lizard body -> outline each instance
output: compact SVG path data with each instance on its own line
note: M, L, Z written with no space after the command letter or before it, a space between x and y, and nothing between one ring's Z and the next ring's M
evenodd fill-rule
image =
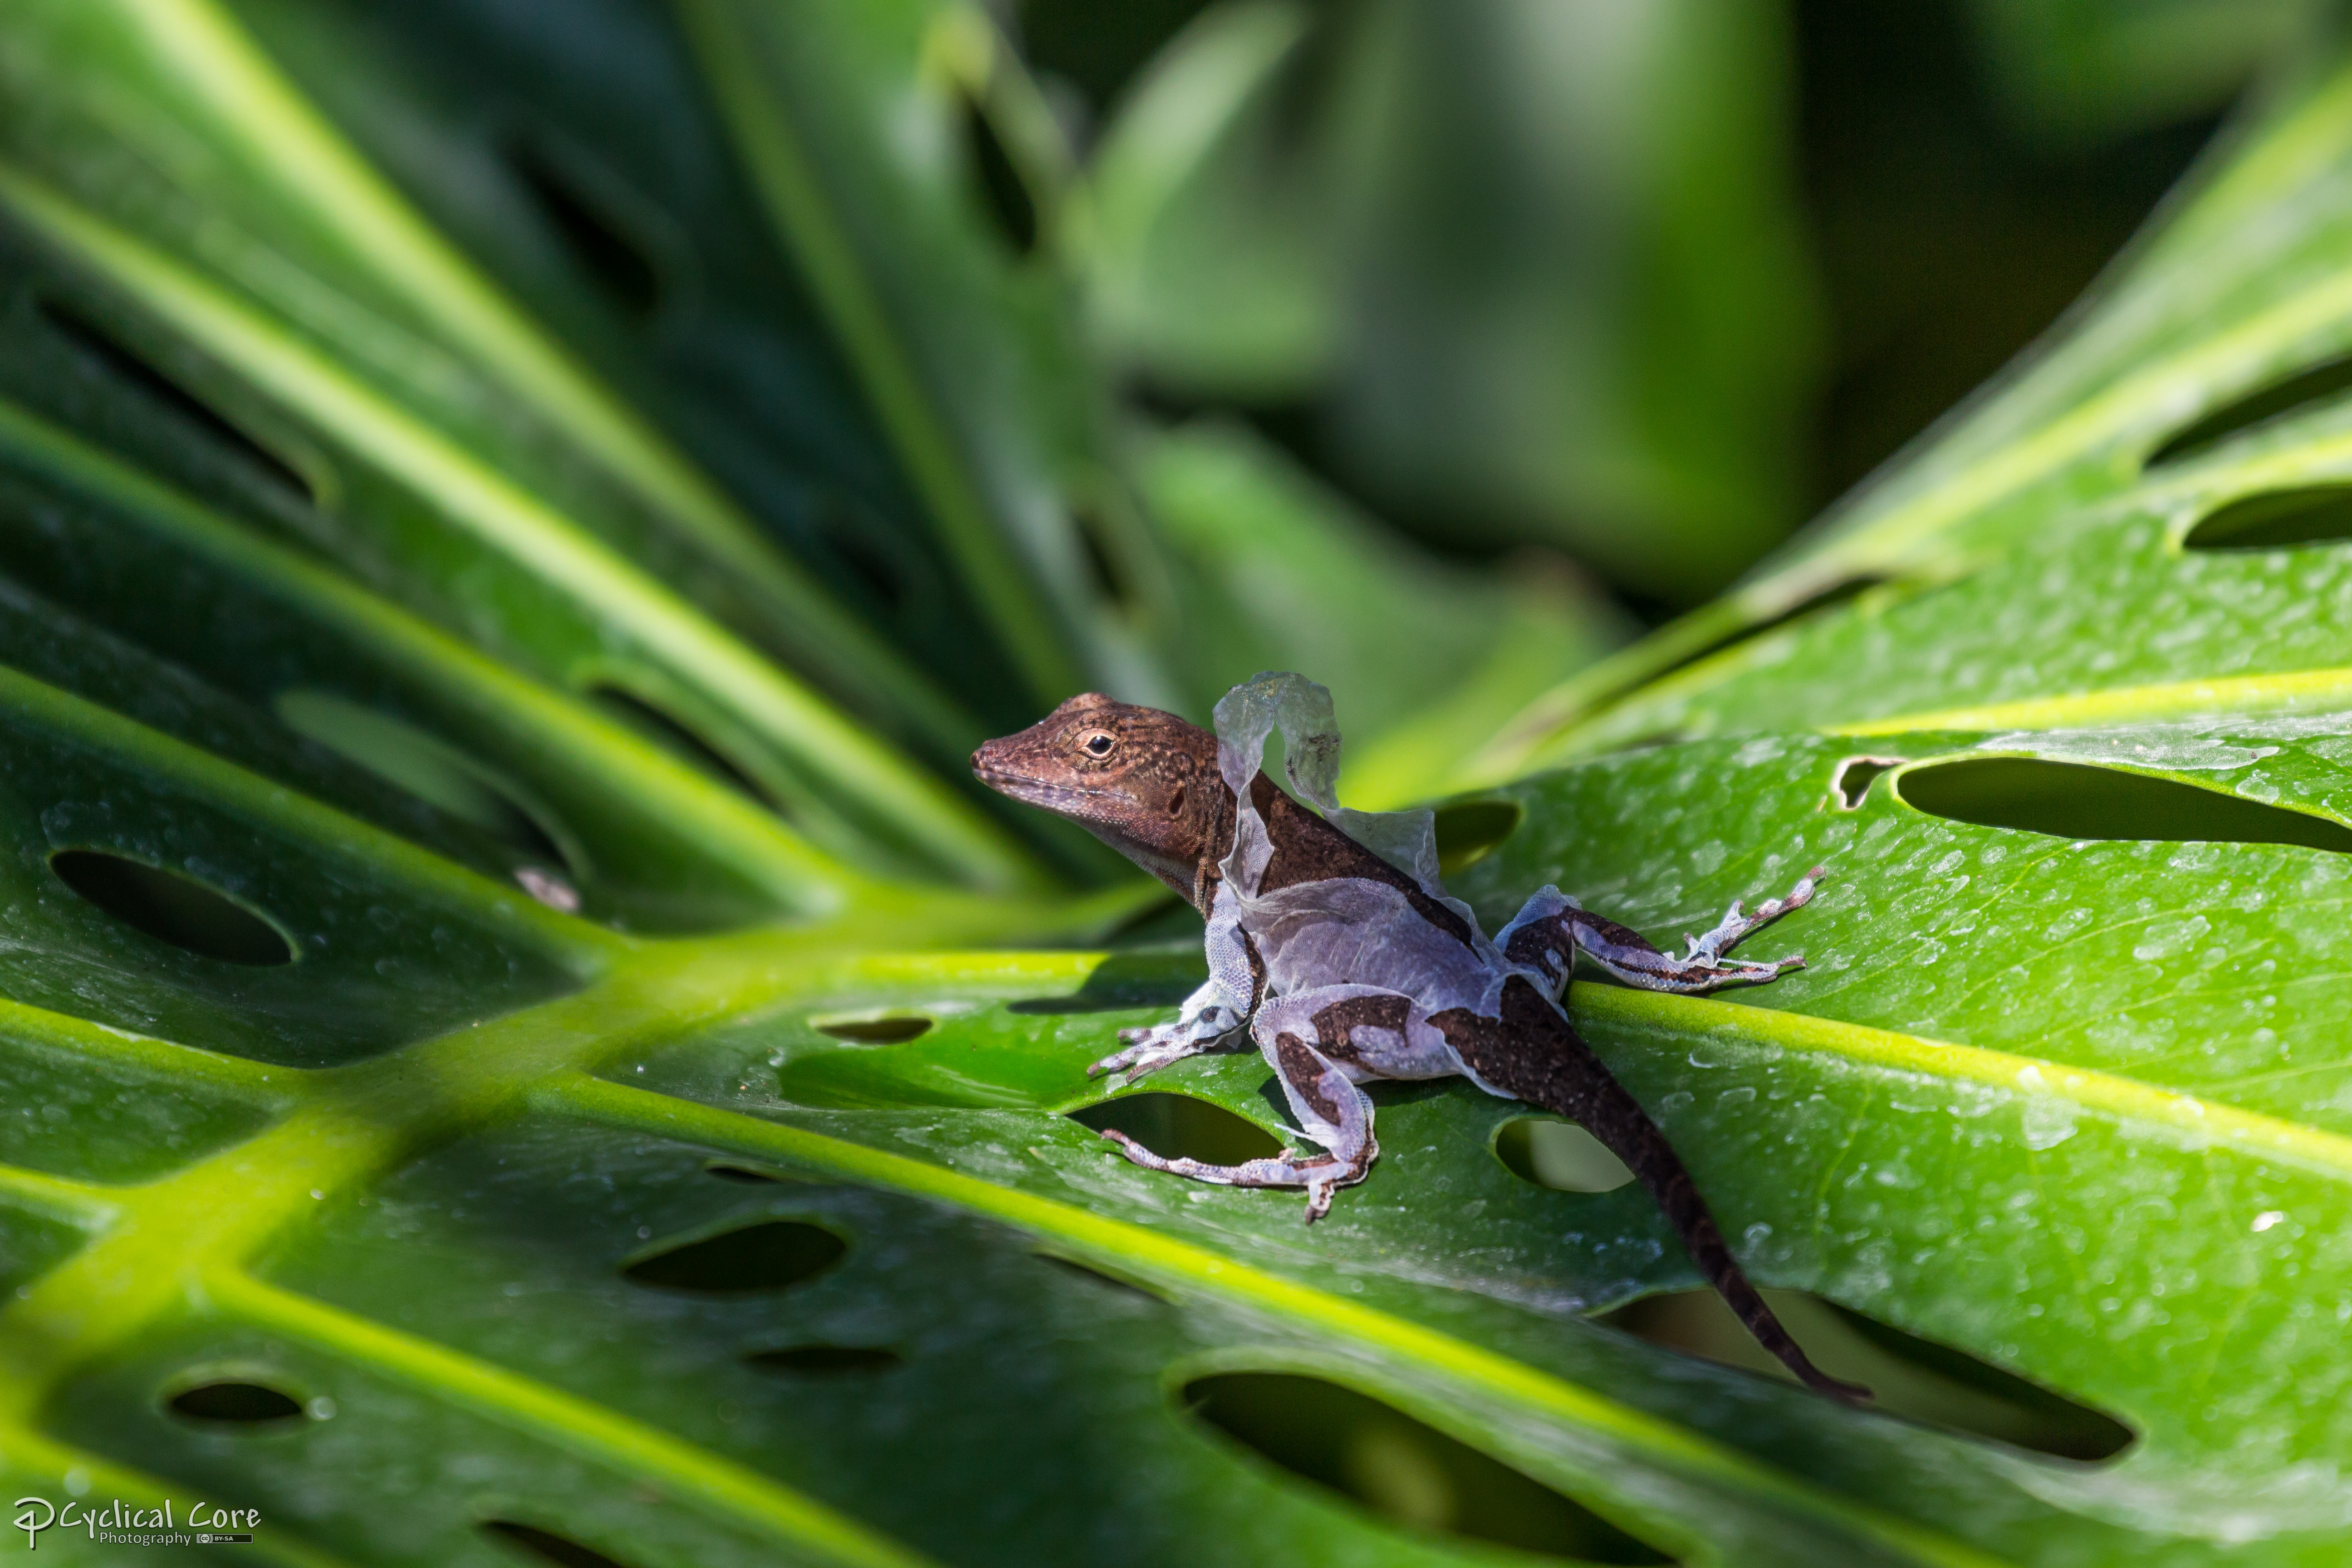
M1725 956L1742 937L1810 900L1818 870L1748 915L1736 902L1723 921L1676 958L1547 887L1491 942L1467 907L1444 894L1431 842L1429 812L1380 815L1347 812L1331 797L1339 745L1327 691L1293 675L1260 676L1219 703L1216 736L1170 714L1089 693L1069 700L1030 730L986 743L972 758L976 775L992 788L1073 820L1184 896L1204 918L1210 977L1170 1023L1121 1034L1127 1046L1088 1069L1138 1078L1248 1033L1275 1070L1303 1137L1321 1148L1223 1166L1155 1154L1118 1131L1105 1132L1138 1165L1229 1185L1305 1188L1309 1222L1327 1213L1337 1189L1361 1181L1379 1153L1364 1080L1465 1076L1493 1095L1525 1100L1578 1121L1624 1162L1657 1202L1699 1266L1753 1335L1809 1384L1845 1398L1867 1395L1814 1369L1741 1271L1681 1161L1654 1122L1575 1034L1559 1003L1578 951L1632 985L1685 993L1775 978L1801 958L1754 964ZM1265 740L1276 726L1285 732L1290 780L1324 809L1310 812L1258 770Z

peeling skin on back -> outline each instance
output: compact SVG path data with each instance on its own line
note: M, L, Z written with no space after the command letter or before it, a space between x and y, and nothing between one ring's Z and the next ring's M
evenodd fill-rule
M1324 1151L1223 1166L1156 1155L1115 1131L1103 1133L1143 1167L1230 1186L1305 1188L1309 1223L1329 1212L1338 1190L1362 1181L1379 1154L1362 1081L1465 1075L1485 1090L1577 1120L1634 1172L1717 1289L1759 1341L1809 1385L1845 1399L1868 1395L1815 1369L1745 1277L1691 1177L1661 1130L1576 1035L1559 1003L1579 952L1629 985L1686 994L1769 981L1803 962L1800 955L1760 963L1728 958L1733 946L1811 899L1821 868L1748 914L1739 901L1679 957L1545 887L1492 942L1439 881L1429 811L1370 815L1339 807L1334 793L1341 747L1328 690L1296 675L1270 674L1236 687L1218 706L1216 735L1170 714L1090 693L1069 700L1028 731L983 744L972 760L982 783L1076 822L1191 900L1205 918L1210 977L1170 1023L1122 1033L1124 1047L1088 1069L1139 1078L1180 1060L1247 1039L1273 1068L1303 1138ZM1288 778L1321 812L1295 801L1261 771L1264 744L1276 729L1285 735Z

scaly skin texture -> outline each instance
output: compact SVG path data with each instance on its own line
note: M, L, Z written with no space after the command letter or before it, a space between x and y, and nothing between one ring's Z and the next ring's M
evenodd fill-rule
M1492 945L1439 897L1255 773L1250 795L1273 851L1247 900L1223 884L1240 811L1219 767L1218 738L1172 715L1090 693L1071 699L1030 730L985 743L972 758L976 776L994 789L1075 821L1182 895L1208 920L1212 976L1174 1024L1129 1033L1129 1046L1095 1067L1137 1077L1250 1031L1277 1075L1304 1135L1328 1151L1221 1166L1156 1155L1118 1132L1106 1132L1139 1165L1230 1185L1307 1187L1311 1222L1377 1158L1370 1103L1353 1085L1372 1078L1423 1079L1454 1073L1580 1122L1625 1162L1673 1224L1693 1258L1756 1338L1808 1384L1845 1399L1867 1398L1867 1391L1827 1377L1810 1363L1739 1268L1689 1173L1656 1124L1579 1038L1557 1002L1580 949L1631 984L1687 992L1771 978L1801 960L1753 965L1722 956L1738 940L1810 898L1813 878L1748 916L1735 904L1724 922L1677 959L1546 889ZM1339 944L1353 957L1349 973L1298 973L1279 944L1296 941L1301 900L1312 909L1318 883L1334 894L1323 925L1352 924L1367 940ZM1432 1008L1412 957L1436 947L1451 971L1494 975L1492 1012L1459 1005ZM1364 930L1370 918L1427 930ZM1278 903L1291 911L1287 921L1264 913Z

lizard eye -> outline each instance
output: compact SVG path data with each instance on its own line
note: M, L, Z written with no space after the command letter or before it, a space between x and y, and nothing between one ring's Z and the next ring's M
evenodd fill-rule
M1116 744L1115 738L1107 733L1097 732L1087 737L1083 742L1084 749L1093 756L1099 757L1108 755Z

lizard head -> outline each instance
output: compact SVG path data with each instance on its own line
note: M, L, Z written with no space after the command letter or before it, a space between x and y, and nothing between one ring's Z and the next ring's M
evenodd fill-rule
M1171 714L1089 693L1072 698L1028 730L984 743L972 756L975 776L1003 795L1054 812L1080 826L1190 899L1201 863L1210 848L1226 791L1219 769L1215 737Z

